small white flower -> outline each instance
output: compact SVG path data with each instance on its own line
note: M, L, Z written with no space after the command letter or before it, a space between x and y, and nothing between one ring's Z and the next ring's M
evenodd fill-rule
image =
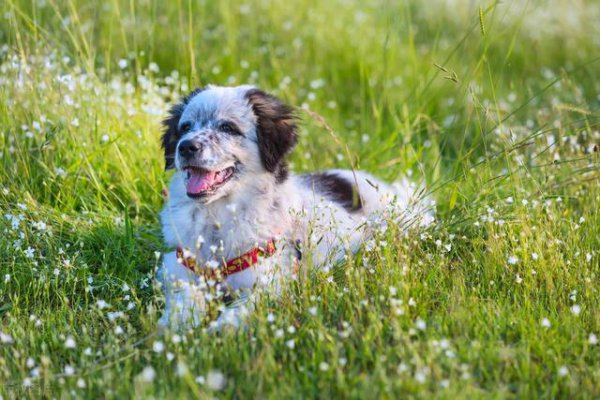
M517 264L519 260L516 256L512 255L508 257L508 262L510 265L514 265Z
M125 59L120 59L118 62L118 64L119 68L123 69L127 68L128 64L128 61Z
M576 304L570 308L572 314L576 316L578 316L580 314L581 310L581 306Z
M78 379L76 384L78 388L82 388L81 389L86 387L86 384L83 378L80 378Z
M416 328L422 331L424 331L426 328L426 322L423 320L419 318L416 322L415 324Z
M28 388L32 386L32 382L30 378L25 378L23 381L22 385L24 388Z
M291 339L285 342L286 346L290 349L294 349L295 345L295 343L293 339Z
M91 356L93 353L92 354L92 349L89 347L88 347L84 350L83 354L87 356Z
M277 329L275 332L275 336L276 338L280 338L284 336L284 332L283 329Z
M75 127L79 127L79 120L78 118L74 118L71 122L71 126L72 125Z
M319 365L319 369L322 371L327 371L329 368L329 364L325 362L321 362Z
M161 341L155 341L153 344L153 351L156 353L161 353L164 349L164 343Z
M267 320L269 323L273 323L275 321L275 317L273 313L269 313L267 316Z
M516 280L517 285L518 284L522 283L522 279L518 273L516 276L515 282Z
M120 335L124 333L124 332L123 328L119 325L117 325L116 327L115 325L114 332L116 335Z
M120 311L114 311L116 312L111 312L107 313L107 318L108 316L109 321L114 321L119 318L122 318L124 315L124 313Z
M535 252L534 251L531 255L531 256L534 261L539 259L539 255Z
M425 383L426 379L426 371L424 370L420 370L415 373L415 380L419 383Z
M402 374L408 371L408 366L403 362L402 362L398 365L397 370L397 372L398 374Z
M29 247L25 250L25 257L28 258L33 258L35 250L33 248Z
M550 319L544 318L543 318L541 322L541 326L547 328L551 326L551 324L549 320Z
M9 344L14 342L13 338L9 335L2 332L0 332L0 342L4 344Z
M592 260L592 255L591 253L587 253L586 256L586 261L589 262Z
M107 134L104 134L101 138L101 142L104 143L108 142L110 138Z
M201 385L204 385L205 383L205 377L203 376L198 376L195 378L195 382Z
M68 336L64 344L65 348L69 349L73 349L76 348L76 342L72 336Z
M75 368L69 365L65 365L64 370L64 374L67 376L72 376L75 372Z
M33 368L35 365L35 360L33 358L29 357L28 357L26 361L26 366L29 368Z
M558 375L561 377L568 375L568 371L569 372L566 366L561 366L558 371Z
M313 307L315 306L308 308L308 312L312 315L315 316L317 315L317 307Z
M142 381L149 382L155 381L154 380L156 376L156 372L152 366L146 366L142 371L140 375L142 380Z
M5 274L4 278L4 282L6 283L10 281L11 279L11 275L9 274Z
M105 300L101 299L96 302L96 306L100 309L104 309L110 306Z
M506 200L507 203L511 204L515 201L514 200L512 196L510 198L509 196Z
M149 71L156 73L159 72L159 66L155 62L151 62L148 67Z
M594 333L590 333L588 337L588 342L590 345L594 345L598 344L598 338Z
M223 373L219 371L213 370L208 373L206 379L206 383L209 388L216 391L224 389L226 386L227 380Z

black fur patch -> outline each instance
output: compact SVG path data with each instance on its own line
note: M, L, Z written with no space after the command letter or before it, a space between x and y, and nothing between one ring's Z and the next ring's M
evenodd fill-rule
M178 103L171 107L168 117L163 121L164 131L162 138L162 146L164 150L165 162L165 169L170 169L175 167L175 157L176 147L180 137L178 130L178 124L185 107L193 97L204 90L204 88L196 88L191 93L186 96Z
M362 207L362 201L355 184L333 173L325 172L320 172L316 173L308 174L302 176L315 191L322 194L326 197L340 205L350 212L358 212Z
M251 89L245 94L257 118L258 145L262 163L266 170L274 174L278 182L284 181L288 175L287 164L284 157L289 153L297 141L297 129L296 122L297 118L292 108L285 104L275 97L268 94L258 89Z

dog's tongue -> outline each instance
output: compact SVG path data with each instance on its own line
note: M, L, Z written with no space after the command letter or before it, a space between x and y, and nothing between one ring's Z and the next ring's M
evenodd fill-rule
M215 184L215 180L217 173L213 171L208 171L190 170L190 176L186 184L186 189L189 194L199 194L211 188Z

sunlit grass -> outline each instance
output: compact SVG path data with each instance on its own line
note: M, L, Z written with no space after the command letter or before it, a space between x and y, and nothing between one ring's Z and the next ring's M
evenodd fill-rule
M3 398L44 397L253 397L592 398L600 396L600 313L599 129L600 6L591 1L479 2L438 1L308 2L133 2L27 1L7 0L0 5L0 392ZM327 271L314 271L289 285L279 298L262 298L246 330L213 336L201 329L177 334L156 334L163 301L152 282L163 248L157 216L169 175L164 172L159 144L160 122L169 104L194 87L208 83L227 84L253 83L296 106L302 119L301 141L291 159L295 171L355 166L391 181L407 175L417 180L424 176L438 209L436 226L406 235L391 222L343 265Z

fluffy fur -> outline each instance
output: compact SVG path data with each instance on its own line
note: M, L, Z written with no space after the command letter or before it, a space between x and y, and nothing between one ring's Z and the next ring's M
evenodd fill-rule
M346 170L332 170L304 175L289 174L285 159L297 141L297 120L292 109L276 98L251 86L227 87L210 86L194 91L173 107L164 123L163 145L166 167L176 169L170 185L168 202L161 214L164 238L168 246L182 246L193 250L199 264L216 266L274 238L277 244L277 254L263 259L255 266L227 277L220 290L239 291L252 294L257 287L278 288L283 279L293 279L298 264L306 265L308 255L312 258L308 264L318 267L337 261L349 251L355 251L370 233L369 228L376 221L389 215L390 207L401 211L406 226L427 224L432 221L431 202L416 199L416 187L404 181L389 185L366 173ZM179 264L173 252L165 256L159 275L165 293L166 309L161 321L163 325L201 324L207 283ZM217 328L227 323L237 325L249 306L226 307L212 326Z

